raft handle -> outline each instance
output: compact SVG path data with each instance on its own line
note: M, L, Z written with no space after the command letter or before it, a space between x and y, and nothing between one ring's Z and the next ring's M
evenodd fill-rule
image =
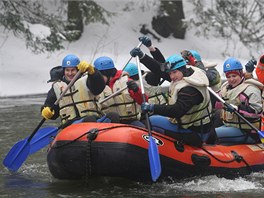
M95 128L91 129L90 131L88 131L87 135L87 139L91 141L95 140L97 136L99 131L98 130L97 128Z
M234 157L234 158L239 164L242 160L243 162L243 157L239 155L238 154L236 151L231 151L231 153Z
M184 152L184 145L182 141L175 141L174 144L175 147L178 152Z

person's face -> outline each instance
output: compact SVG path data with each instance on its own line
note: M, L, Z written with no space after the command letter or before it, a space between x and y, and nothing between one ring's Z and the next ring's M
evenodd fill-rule
M106 84L107 84L108 79L107 76L103 75L103 78Z
M76 67L66 67L64 71L64 73L66 80L71 81L77 73L78 72Z
M174 70L169 72L170 79L174 82L182 80L183 76L183 73L181 71L177 70Z
M237 74L231 74L225 77L227 77L227 80L230 86L231 85L233 87L235 87L240 83L242 78Z

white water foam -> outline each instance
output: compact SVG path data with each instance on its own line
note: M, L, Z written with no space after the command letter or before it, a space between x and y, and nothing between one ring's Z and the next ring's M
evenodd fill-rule
M179 189L184 190L196 192L236 192L252 190L257 190L262 189L263 191L264 186L260 182L249 178L254 178L262 176L263 178L263 173L255 173L249 176L244 178L240 177L235 179L232 179L220 178L216 176L209 176L198 178L196 178L192 180L187 181L185 180L181 182L177 182L170 184L163 184L166 185L169 191L173 191L174 190L178 191Z

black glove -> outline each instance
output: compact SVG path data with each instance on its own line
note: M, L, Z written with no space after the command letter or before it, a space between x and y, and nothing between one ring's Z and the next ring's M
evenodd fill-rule
M151 112L151 114L154 110L154 104L150 104L146 102L143 102L141 105L141 109L143 113Z
M150 38L146 36L141 36L143 37L139 37L139 41L141 41L143 45L147 46L145 47L149 47L153 44L152 43Z
M183 50L182 52L181 50L181 55L185 60L189 60L189 56L192 56L191 52L187 50Z
M138 92L139 88L136 82L132 80L129 80L127 83L127 85L128 89L133 91L134 92Z
M131 50L130 53L131 56L134 57L138 56L140 59L143 58L144 54L141 50L140 48L135 48Z
M229 112L234 113L232 112L238 111L238 107L235 105L231 104L227 104L226 106L226 110Z
M255 66L257 63L257 61L253 59L249 61L248 62L245 66L247 72L252 73L254 71L255 67Z

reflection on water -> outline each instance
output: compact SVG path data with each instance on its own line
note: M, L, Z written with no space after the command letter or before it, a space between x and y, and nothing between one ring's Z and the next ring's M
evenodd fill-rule
M255 173L243 178L239 178L232 180L211 176L199 178L194 178L177 181L155 183L151 185L128 181L123 179L98 178L94 179L89 178L87 181L61 181L53 178L49 172L46 161L47 147L34 154L29 156L17 173L10 173L1 163L0 168L0 197L45 197L49 198L58 197L116 197L180 197L184 198L191 197L230 197L234 198L263 197L264 191L264 173ZM7 98L0 98L0 143L1 147L0 151L1 161L16 142L23 139L32 133L34 129L42 119L40 115L40 108L44 101L45 96L41 95L42 96ZM43 126L55 126L58 121L46 121Z

